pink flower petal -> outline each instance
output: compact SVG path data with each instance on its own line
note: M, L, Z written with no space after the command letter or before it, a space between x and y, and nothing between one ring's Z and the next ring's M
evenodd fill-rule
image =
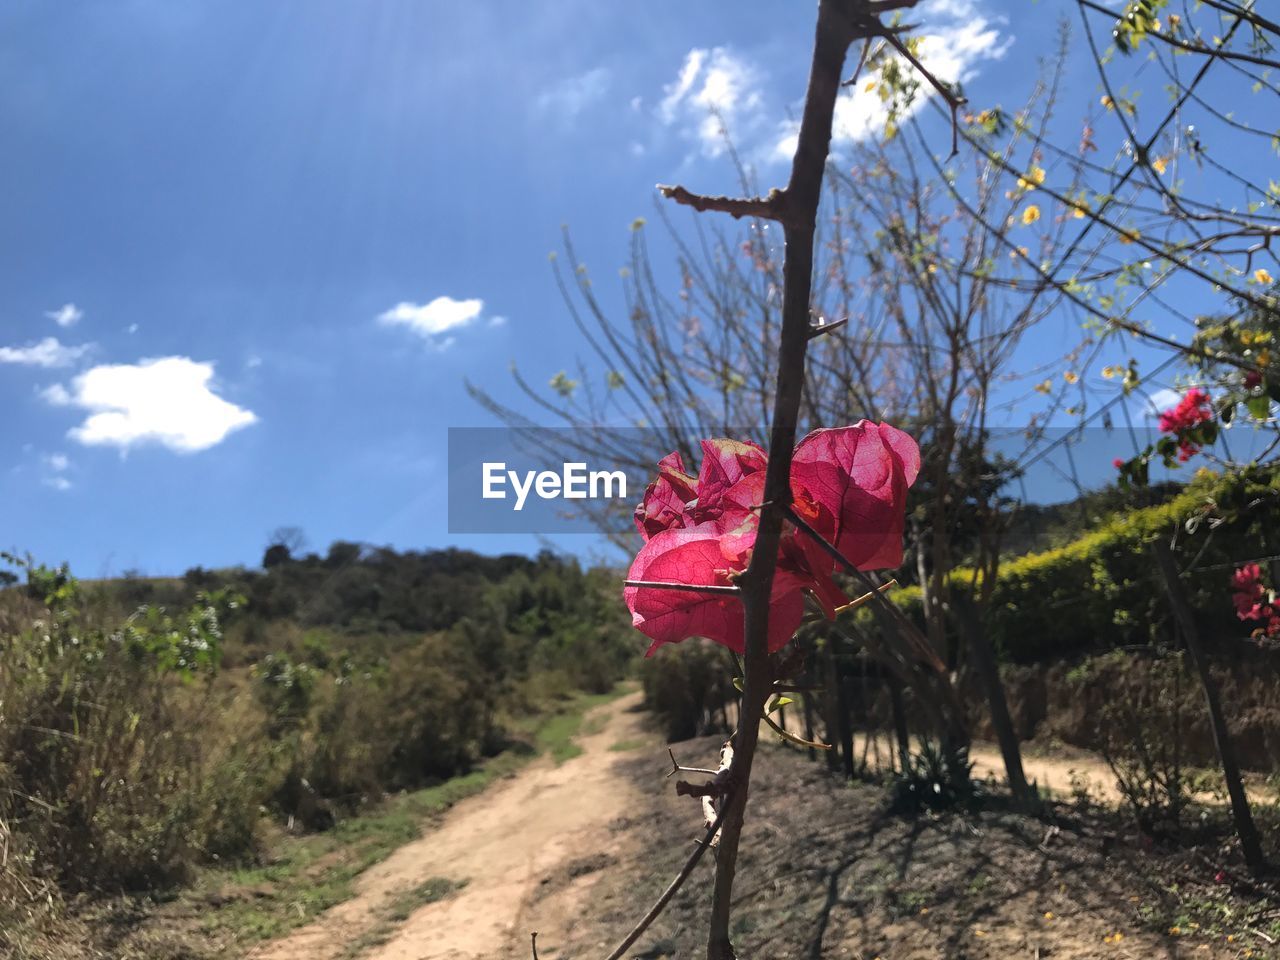
M906 492L919 470L919 451L912 438L895 429L864 421L850 427L813 431L796 448L792 472L792 483L802 488L818 507L823 521L815 526L832 540L834 546L857 567L864 570L894 568L901 565Z

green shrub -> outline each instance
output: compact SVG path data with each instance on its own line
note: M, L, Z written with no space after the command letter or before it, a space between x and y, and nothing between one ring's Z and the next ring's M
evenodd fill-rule
M1150 643L1168 614L1163 585L1156 576L1150 553L1151 540L1178 534L1185 567L1195 558L1197 567L1210 568L1186 580L1192 604L1203 612L1209 637L1235 638L1242 634L1233 616L1228 591L1229 564L1240 557L1263 554L1264 525L1280 494L1280 473L1224 479L1204 472L1168 503L1117 515L1093 532L1061 547L1002 561L984 624L1003 660L1027 663L1126 645ZM921 593L919 587L906 587L893 593L893 599L917 619L921 617ZM952 588L967 588L975 572L961 568L951 573ZM871 622L871 611L865 608L857 614Z
M0 729L0 817L12 825L18 842L62 885L73 888L146 887L182 877L213 842L223 853L234 853L233 831L216 830L205 809L209 801L254 804L256 797L228 796L229 785L214 786L206 777L215 770L209 734L213 689L210 681L219 661L220 611L235 604L228 596L202 596L191 608L175 614L156 606L140 607L120 624L98 625L79 611L80 589L65 567L56 571L8 557L27 572L24 603L28 626L9 635L0 665L0 701L6 707Z
M645 707L657 716L662 725L668 743L683 740L726 728L725 706L738 695L732 683L733 669L723 648L709 642L689 640L677 645L664 647L655 655L644 660L640 669Z

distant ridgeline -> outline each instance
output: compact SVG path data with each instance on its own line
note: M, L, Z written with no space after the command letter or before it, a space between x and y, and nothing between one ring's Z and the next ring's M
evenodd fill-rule
M288 618L307 626L339 628L345 631L435 631L449 628L462 619L493 614L524 615L537 606L552 616L580 611L593 587L603 586L601 571L584 571L575 560L545 551L533 558L522 555L487 556L459 549L402 552L338 540L323 557L314 553L295 558L280 545L268 549L263 570L232 568L215 570L193 567L179 579L154 579L128 575L101 585L127 603L182 602L201 590L233 588L248 600L245 618L267 621Z

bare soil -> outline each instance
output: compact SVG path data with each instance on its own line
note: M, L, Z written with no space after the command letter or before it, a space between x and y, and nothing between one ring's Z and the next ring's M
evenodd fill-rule
M738 876L736 938L740 956L758 958L852 958L856 960L995 960L999 958L1228 958L1280 956L1274 949L1276 900L1251 890L1228 856L1219 864L1199 851L1161 851L1128 834L1126 818L1107 809L1058 807L1047 822L996 810L906 819L889 811L883 786L841 783L795 750L769 746L757 766ZM542 957L598 957L604 943L621 937L679 867L698 828L697 811L662 784L662 756L628 757L617 774L632 781L647 801L615 829L645 838L596 884L590 913L565 931L554 954L549 930L539 938ZM653 927L634 957L698 957L709 907L710 866L705 866ZM682 764L705 765L715 758L719 740L710 737L677 750Z
M627 695L587 715L585 729L594 731L578 738L583 753L558 765L550 758L539 760L516 776L454 807L436 828L363 874L354 898L324 913L317 921L250 954L252 960L338 960L363 938L380 940L358 955L379 960L442 960L523 955L515 945L527 951L528 931L565 929L580 915L589 915L588 893L603 871L616 866L620 853L632 840L609 827L620 812L643 800L636 783L613 773L618 754L609 748L621 742L655 742L643 729L638 693ZM454 882L457 892L410 912L392 931L382 929L397 898L436 876Z
M769 745L757 768L739 873L735 934L742 957L881 960L1152 958L1272 957L1280 905L1248 886L1224 850L1220 864L1200 851L1162 852L1128 834L1123 817L1103 808L1059 808L1048 822L994 810L907 819L889 812L883 785L845 784L795 750ZM253 952L255 960L325 960L355 956L384 960L469 960L529 957L529 933L539 931L539 955L545 959L602 957L627 932L685 860L700 826L697 806L672 794L665 748L647 729L634 694L600 708L581 755L558 766L547 759L451 811L436 828L363 875L357 896L286 938ZM630 955L642 958L700 956L712 872L708 861ZM1085 755L1028 760L1029 774L1057 786L1069 769L1105 784L1105 765ZM432 876L464 884L456 893L388 922L389 904ZM682 763L713 766L720 740L706 737L677 747Z

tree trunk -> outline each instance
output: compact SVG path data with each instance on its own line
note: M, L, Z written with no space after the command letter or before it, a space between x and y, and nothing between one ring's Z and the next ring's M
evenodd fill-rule
M814 743L813 707L810 693L806 692L801 695L803 699L805 740L810 743ZM816 760L817 751L814 747L810 747L806 750L810 761Z
M824 735L831 748L825 752L828 770L834 774L840 766L839 754L840 744L838 715L839 714L838 682L834 652L834 637L828 636L823 643L823 668L824 688L823 705Z
M1022 764L1019 739L1013 725L994 652L988 636L979 621L978 614L972 599L956 591L952 604L963 636L986 696L990 715L1000 748L1012 797L1016 806L1025 812L1034 812L1039 806L1037 794L1027 783Z
M847 679L841 666L840 636L832 633L830 640L833 651L832 664L835 689L835 702L837 727L844 771L847 779L852 780L855 775L855 761L849 699L847 687Z
M1153 544L1158 566L1175 617L1200 680L1209 716L1215 744L1226 783L1236 829L1248 869L1255 875L1261 874L1266 866L1259 836L1243 785L1240 770L1222 709L1216 685L1213 680L1192 611L1181 588L1176 563L1168 543L1162 537Z
M889 692L893 725L896 736L900 772L905 776L910 768L910 736L902 695L903 687L899 678L891 671L884 671Z

